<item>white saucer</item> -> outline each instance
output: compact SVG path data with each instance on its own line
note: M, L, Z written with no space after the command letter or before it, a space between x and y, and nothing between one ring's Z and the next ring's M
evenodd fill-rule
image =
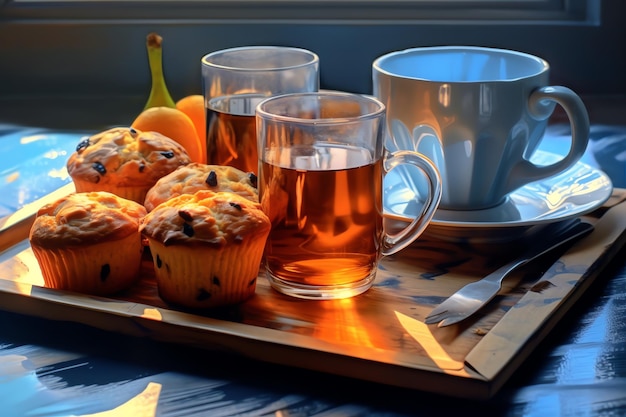
M578 162L572 168L558 175L528 184L511 193L504 203L492 208L482 210L460 211L438 209L425 233L449 240L458 240L477 239L486 241L515 239L526 233L529 228L581 216L588 213L601 206L611 195L613 187L611 180L606 174L582 162ZM420 210L415 204L406 203L413 193L406 185L402 175L408 175L409 171L401 167L393 170L385 177L383 202L386 216L391 219L407 222L412 220ZM537 150L531 159L533 163L540 165L552 163L562 158L558 154Z

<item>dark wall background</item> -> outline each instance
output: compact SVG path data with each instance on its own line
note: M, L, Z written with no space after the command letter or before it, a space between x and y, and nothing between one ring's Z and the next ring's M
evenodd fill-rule
M257 44L297 46L315 51L320 56L322 88L371 93L371 63L377 57L389 51L419 46L453 44L479 45L515 49L541 56L551 62L553 83L569 86L583 96L626 95L626 1L603 1L600 25L536 24L521 23L441 24L437 22L369 23L281 22L257 21L228 23L201 19L117 19L110 16L99 20L87 19L46 18L40 11L0 6L0 118L24 121L24 109L32 108L37 121L49 123L62 110L80 112L76 117L84 124L107 124L122 121L124 115L142 105L149 91L150 79L145 47L145 35L154 30L164 37L164 69L170 89L175 98L201 92L200 59L205 53L228 47Z

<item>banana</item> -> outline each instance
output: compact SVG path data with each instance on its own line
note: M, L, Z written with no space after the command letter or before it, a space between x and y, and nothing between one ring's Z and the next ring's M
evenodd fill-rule
M152 81L150 94L144 109L161 106L175 108L176 105L169 92L164 77L162 62L162 37L155 33L148 33L146 40L146 44Z

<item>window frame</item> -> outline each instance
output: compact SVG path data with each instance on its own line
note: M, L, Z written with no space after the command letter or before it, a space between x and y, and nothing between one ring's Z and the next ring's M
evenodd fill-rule
M77 19L98 20L172 19L243 22L248 21L282 22L286 21L359 23L380 24L413 22L423 24L435 25L458 22L465 24L484 24L490 22L549 24L597 24L599 15L595 0L185 0L181 1L159 0L0 0L3 16L16 19L66 20ZM158 3L158 7L145 8L148 3Z

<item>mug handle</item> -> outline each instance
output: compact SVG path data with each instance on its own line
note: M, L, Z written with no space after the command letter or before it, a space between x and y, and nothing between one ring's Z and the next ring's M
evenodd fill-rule
M384 168L385 174L400 165L407 164L415 166L421 171L425 178L428 186L428 192L423 203L417 198L421 196L417 189L413 190L415 194L415 201L423 206L419 214L404 228L394 234L390 234L385 230L383 237L383 244L381 254L385 256L394 254L408 246L420 236L433 217L441 199L442 193L442 186L439 172L432 162L427 158L414 151L403 150L389 153L388 153L384 160Z
M541 120L549 118L554 109L555 102L565 110L570 122L572 139L569 152L564 158L552 164L544 166L538 166L526 160L519 163L512 172L509 180L507 189L512 191L530 182L561 173L579 161L588 146L590 127L589 117L583 102L579 96L569 88L561 86L546 86L534 90L529 97L529 111L531 116Z

